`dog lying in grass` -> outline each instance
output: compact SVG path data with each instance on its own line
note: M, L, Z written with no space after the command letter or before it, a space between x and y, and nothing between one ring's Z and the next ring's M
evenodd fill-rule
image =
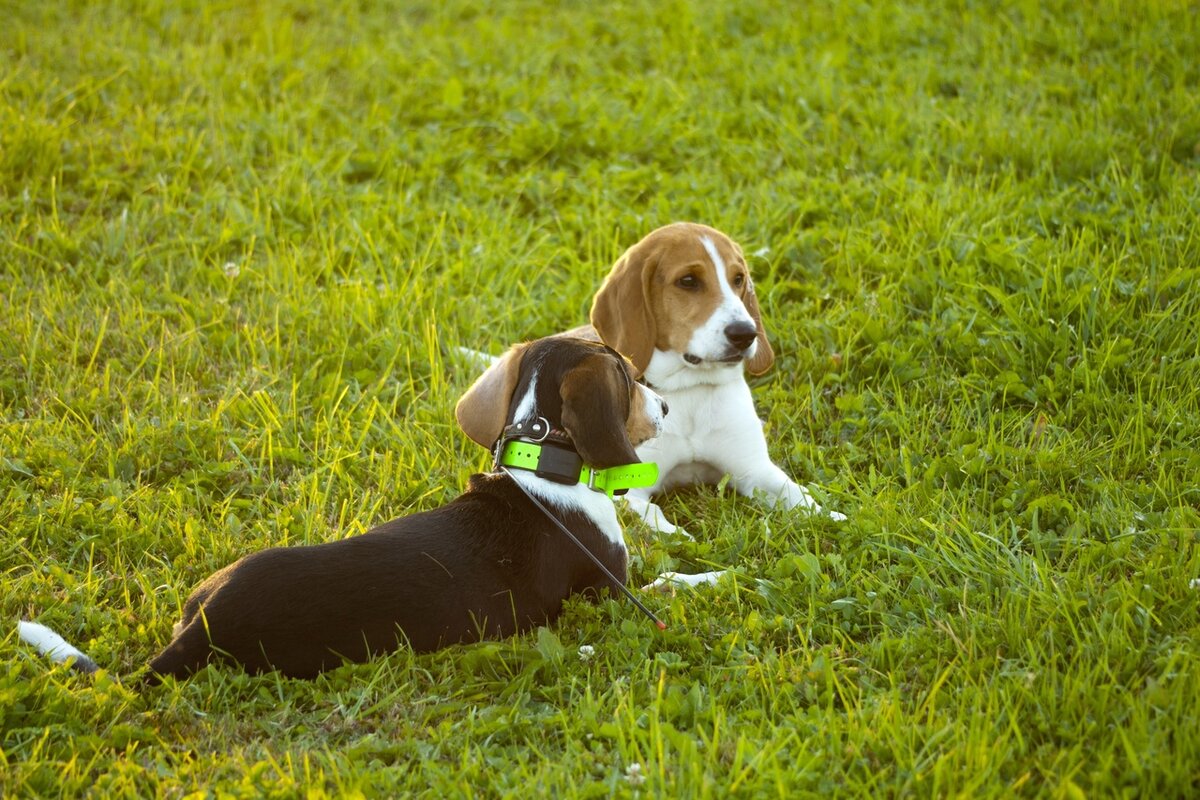
M666 534L679 530L651 499L670 488L700 483L716 483L728 474L731 488L748 497L760 496L774 506L845 520L841 513L821 507L808 491L772 461L744 372L766 374L775 361L747 263L740 246L721 231L697 223L675 223L654 230L620 256L595 296L590 315L591 325L571 330L568 335L595 336L630 358L641 380L663 396L675 411L660 437L639 447L642 457L659 465L660 477L654 486L631 491L626 500L650 527Z
M522 487L546 506L623 585L627 574L627 551L610 495L627 483L656 479L655 469L639 465L635 447L660 432L667 406L653 391L635 382L630 362L602 344L557 336L514 347L479 378L458 404L456 414L462 428L476 441L496 446L496 462L507 470L472 476L466 492L446 506L387 522L362 535L319 545L273 548L248 555L210 576L189 596L171 642L148 665L147 681L189 676L215 660L234 663L253 673L276 670L290 677L310 678L347 660L360 662L406 645L421 653L455 644L509 636L554 621L568 596L611 588L613 583L521 492ZM96 664L45 626L21 621L19 635L41 651L87 672Z
M638 447L642 458L659 464L659 479L653 486L631 490L624 498L630 507L655 531L691 536L669 520L652 498L673 488L700 483L716 484L728 474L731 486L742 495L761 498L774 506L844 520L844 514L820 506L805 487L798 484L771 460L761 421L757 417L745 372L759 376L772 368L775 360L747 264L740 246L724 233L702 224L679 222L653 230L619 257L594 297L589 324L569 330L562 335L602 341L630 358L640 379L664 397L674 410L661 436ZM478 351L462 349L475 363L490 363L491 357Z

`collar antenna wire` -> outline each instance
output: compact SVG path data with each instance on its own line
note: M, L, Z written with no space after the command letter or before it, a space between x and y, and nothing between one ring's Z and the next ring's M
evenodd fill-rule
M635 596L622 581L618 580L590 550L565 526L531 493L517 481L507 466L499 465L499 469L513 479L513 483L529 498L540 511L564 533L610 580L632 603L656 625L659 630L666 630L666 625Z

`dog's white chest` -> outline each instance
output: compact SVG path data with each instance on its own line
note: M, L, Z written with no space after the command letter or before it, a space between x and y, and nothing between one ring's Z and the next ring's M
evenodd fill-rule
M642 460L654 461L661 466L660 483L662 487L693 482L709 482L718 480L727 468L740 460L739 454L748 449L758 451L762 439L761 424L755 414L748 385L741 379L721 384L705 384L660 392L670 407L661 435L640 446L637 451Z
M565 511L573 511L587 515L609 541L623 550L625 549L624 537L612 502L605 494L594 491L582 485L565 486L541 479L528 472L518 470L507 473L515 480L550 506Z

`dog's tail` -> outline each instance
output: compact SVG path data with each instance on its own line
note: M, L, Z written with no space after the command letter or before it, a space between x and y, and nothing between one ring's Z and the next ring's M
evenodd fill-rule
M491 366L499 360L499 356L495 356L479 351L464 347L456 347L455 349L460 357L462 357L472 365L478 368L486 368Z
M70 644L58 634L44 625L19 620L18 627L18 634L21 639L58 663L68 663L76 670L86 673L94 673L98 668L97 664L85 654Z

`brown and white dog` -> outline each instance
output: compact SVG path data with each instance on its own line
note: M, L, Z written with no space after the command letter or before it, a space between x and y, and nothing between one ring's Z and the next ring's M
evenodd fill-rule
M494 364L460 400L455 413L465 433L488 448L499 439L554 449L556 459L471 478L467 491L446 506L389 521L364 534L322 544L273 548L250 554L210 576L189 597L172 641L150 662L144 679L153 684L165 675L185 678L215 660L233 662L252 672L277 670L291 677L310 678L347 660L362 661L405 645L421 653L460 643L509 636L555 620L568 596L611 588L611 576L624 583L627 573L627 550L613 504L606 494L581 481L581 470L621 469L639 463L633 447L658 433L667 409L661 398L635 380L629 363L610 349L591 341L554 337L516 346ZM97 664L44 625L21 621L19 637L58 661L74 660L74 668L91 673ZM606 576L529 498L536 497L610 573ZM505 431L535 431L546 426L536 439Z
M831 519L844 520L844 514L821 509L809 493L772 462L743 369L756 376L769 370L775 361L742 248L715 228L693 223L674 223L651 232L619 258L595 297L590 316L594 333L607 344L630 358L644 381L665 399L672 411L660 436L638 447L639 458L659 465L659 483L646 490L631 490L625 499L653 529L667 533L678 530L651 500L654 495L678 485L716 482L728 474L732 487L745 496L761 495L777 506L827 514ZM571 333L587 335L587 326Z
M630 507L651 527L659 532L688 534L671 523L651 498L669 488L696 483L714 483L729 474L731 485L744 496L760 495L774 505L845 520L844 514L821 508L810 494L772 461L743 370L759 376L771 368L775 360L743 252L735 242L715 228L682 221L653 230L618 259L595 296L588 324L560 335L600 340L630 358L641 380L665 399L672 411L661 434L636 449L640 460L658 463L659 481L649 489L634 489L624 496ZM652 585L663 586L672 582L693 585L713 581L721 572L692 575L666 574ZM472 360L492 364L492 356L462 348Z

